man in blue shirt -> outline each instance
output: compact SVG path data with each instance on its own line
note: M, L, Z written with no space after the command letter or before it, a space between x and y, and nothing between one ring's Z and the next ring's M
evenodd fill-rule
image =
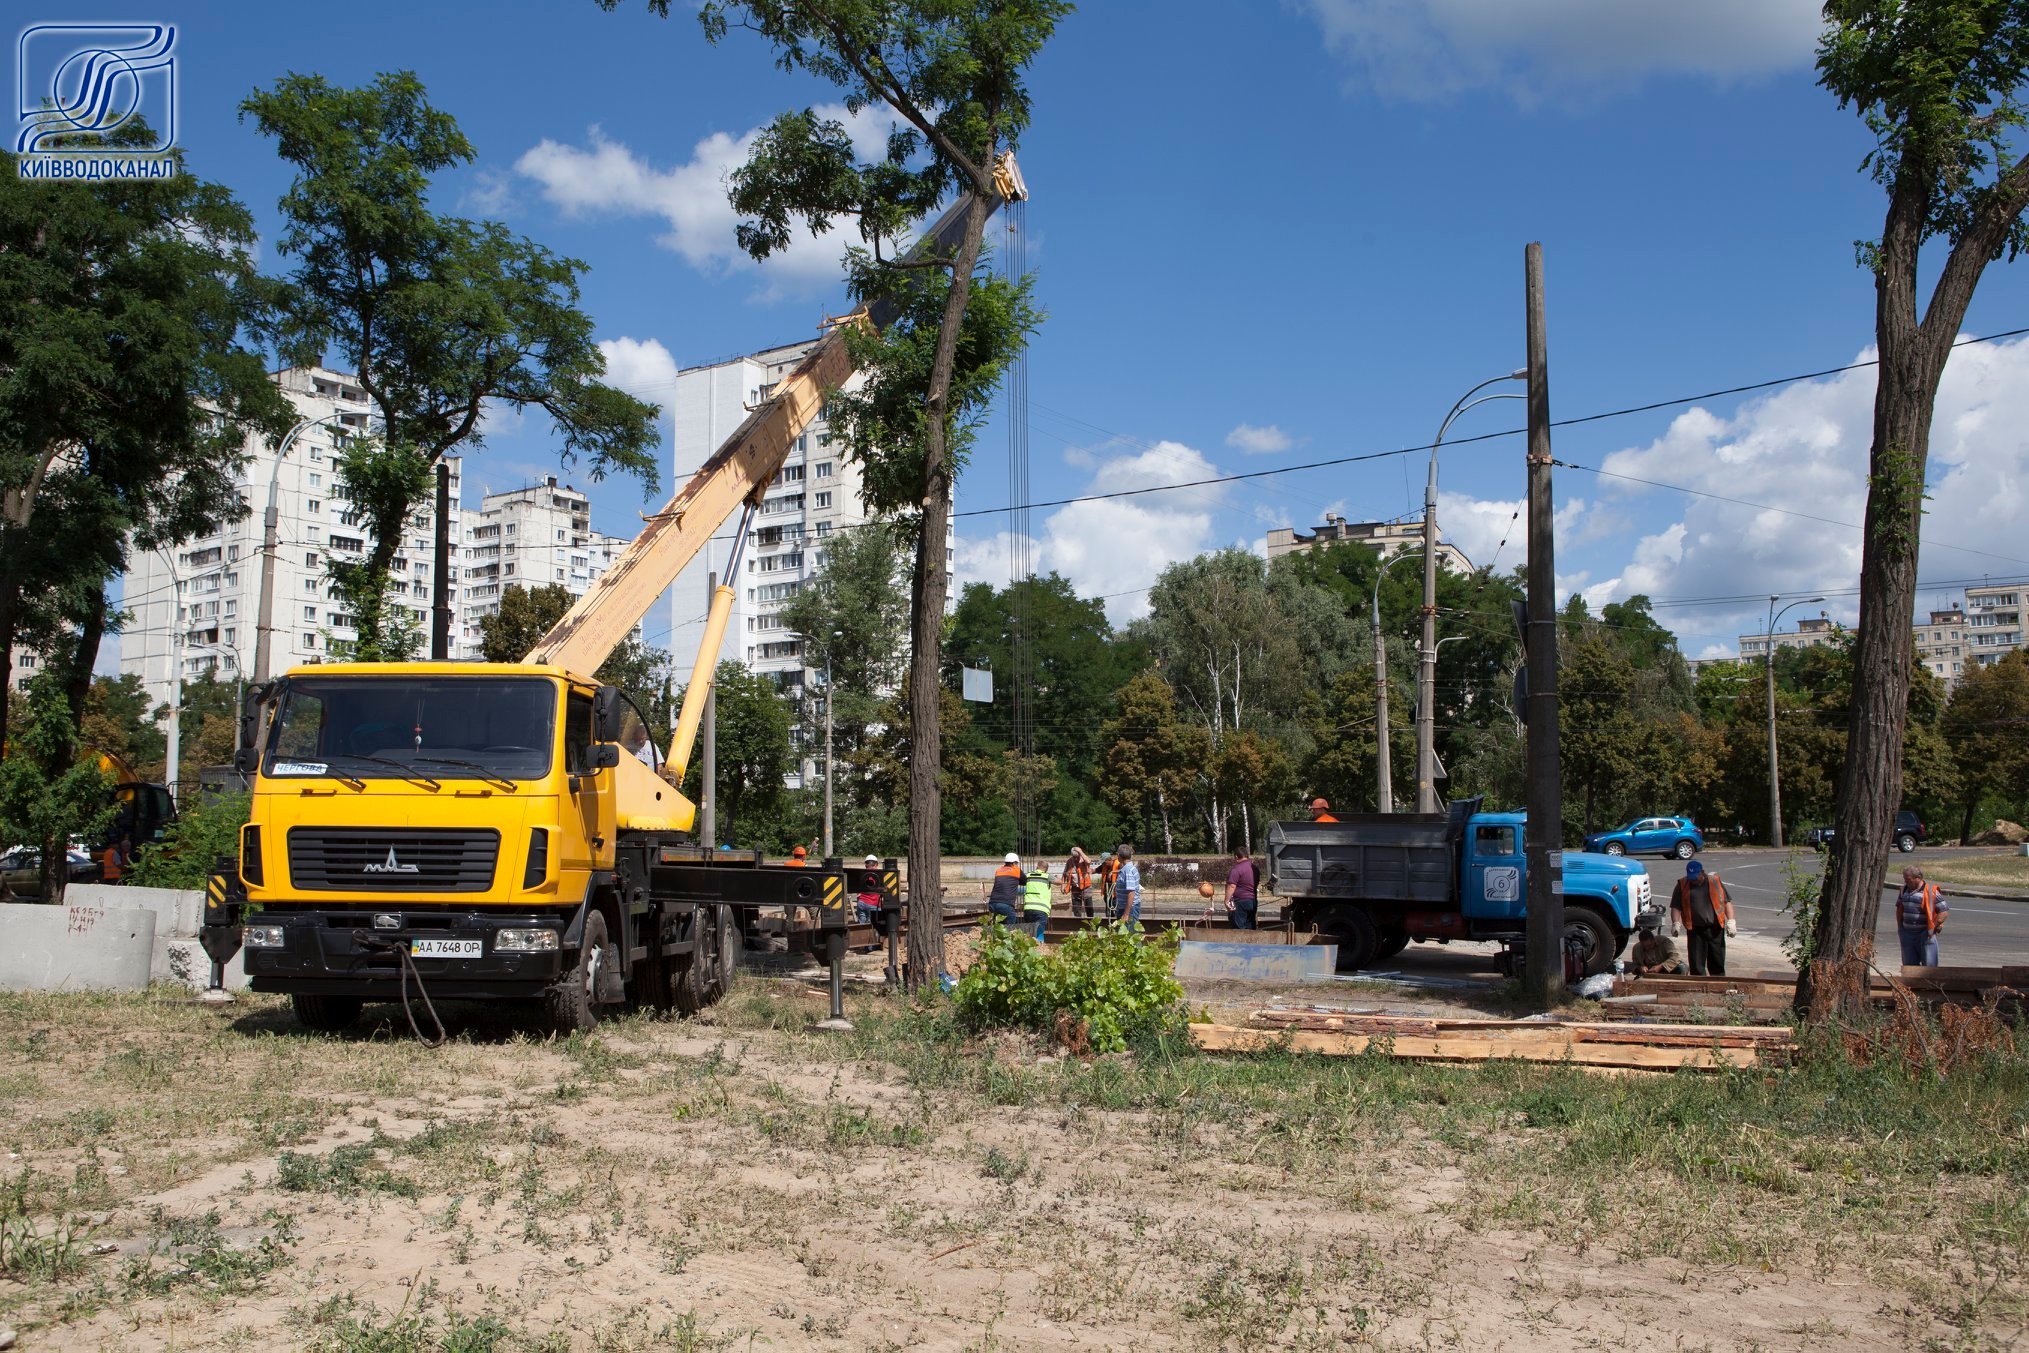
M1134 846L1122 843L1115 854L1120 863L1115 882L1115 913L1120 923L1138 927L1141 886L1138 867L1134 860Z

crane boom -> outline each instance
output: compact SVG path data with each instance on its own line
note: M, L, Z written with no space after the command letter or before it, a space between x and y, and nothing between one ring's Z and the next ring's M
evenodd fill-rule
M842 327L834 327L720 447L527 655L526 659L591 676L742 502L756 502L782 466L798 438L820 412L827 392L844 384L854 371ZM948 209L914 246L910 258L954 248L962 231L969 193ZM1001 201L1026 199L1027 191L1011 152L995 165L996 209ZM875 305L867 321L882 328L895 317L888 305ZM716 653L699 656L707 667L715 664Z

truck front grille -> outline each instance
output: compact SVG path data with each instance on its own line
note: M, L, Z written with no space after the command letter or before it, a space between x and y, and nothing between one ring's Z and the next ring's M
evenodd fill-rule
M478 892L491 886L499 844L498 830L384 829L297 829L287 833L291 881L294 887L348 892Z

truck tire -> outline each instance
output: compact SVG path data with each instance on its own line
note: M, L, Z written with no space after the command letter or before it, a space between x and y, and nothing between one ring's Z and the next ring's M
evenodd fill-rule
M1371 964L1377 957L1380 941L1373 923L1365 912L1351 909L1341 909L1330 914L1324 929L1333 935L1338 944L1337 971L1355 972Z
M322 1032L337 1032L352 1027L364 1006L361 998L339 995L295 993L291 998L294 1015L298 1023L311 1030Z
M1380 932L1374 956L1374 962L1384 961L1401 953L1409 944L1409 937L1405 932L1390 930Z
M708 1002L715 1003L724 998L730 991L736 976L739 956L742 948L742 939L733 907L720 905L711 908L712 927L716 932L716 960L707 982Z
M599 968L611 957L604 915L596 910L588 910L579 944L577 960L544 992L545 1012L552 1031L562 1035L592 1030L597 1024L597 1005L592 996Z
M717 913L727 909L700 904L693 912L689 927L694 946L691 952L676 959L678 966L672 977L672 993L677 1011L684 1016L696 1016L718 998L713 989L720 962L719 956L721 936Z
M1609 970L1621 947L1614 926L1596 910L1582 905L1566 906L1564 917L1566 940L1581 940L1585 948L1585 976L1593 976Z
M1672 852L1677 859L1684 860L1689 860L1693 858L1696 852L1695 844L1690 839L1681 839L1675 845Z

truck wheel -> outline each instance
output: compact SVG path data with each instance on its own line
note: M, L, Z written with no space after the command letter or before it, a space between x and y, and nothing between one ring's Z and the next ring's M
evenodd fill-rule
M1609 841L1604 848L1604 853L1613 856L1624 856L1627 852L1625 844L1618 841Z
M299 1023L309 1029L321 1032L337 1032L352 1027L364 1006L361 998L338 995L296 993L291 997L294 1016Z
M1566 940L1579 942L1584 952L1584 970L1587 977L1608 971L1619 949L1613 927L1595 911L1587 907L1566 907L1564 918Z
M1673 853L1679 860L1691 860L1696 852L1694 843L1687 838L1676 842Z
M728 995L735 978L742 941L733 908L719 904L711 908L709 927L715 931L715 961L707 979L707 1000L714 1004Z
M1337 969L1342 972L1352 972L1368 966L1376 959L1380 939L1370 918L1363 911L1341 910L1331 916L1327 931L1333 935L1338 944Z
M611 956L603 913L594 910L587 913L575 964L545 991L545 1009L551 1029L561 1035L592 1030L597 1022L597 1009L593 994L600 969Z
M672 993L677 1011L685 1016L694 1016L709 1006L715 998L711 991L714 975L718 969L719 931L714 914L721 908L701 905L693 911L689 928L694 947L691 952L676 959L678 966L672 978Z
M1410 939L1405 932L1385 931L1380 934L1374 956L1374 961L1384 961L1397 955L1407 947Z

